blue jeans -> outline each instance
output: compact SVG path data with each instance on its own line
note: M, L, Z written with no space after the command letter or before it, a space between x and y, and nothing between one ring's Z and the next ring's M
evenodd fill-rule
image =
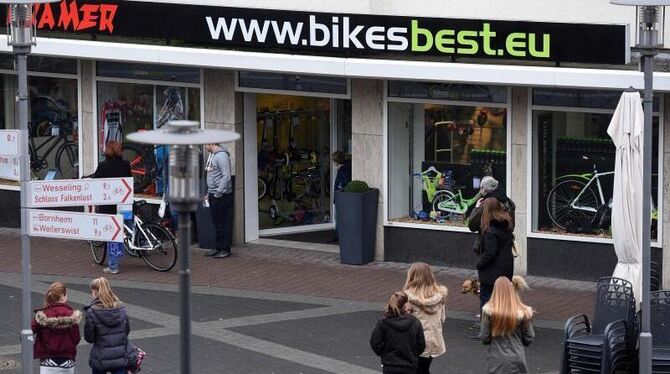
M111 242L107 242L107 252L108 266L111 270L115 270L119 268L120 259L123 255L124 248L123 247L123 243Z
M126 374L126 368L118 368L109 370L105 371L102 371L94 369L92 369L92 374L107 374L108 372L112 374Z

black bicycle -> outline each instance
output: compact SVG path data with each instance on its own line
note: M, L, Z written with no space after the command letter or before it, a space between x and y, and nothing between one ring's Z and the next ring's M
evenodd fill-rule
M51 167L50 163L54 163L61 179L75 179L79 177L79 161L78 144L76 140L76 127L77 119L73 116L59 103L47 96L39 96L32 105L40 109L33 113L33 122L29 123L29 145L31 172L36 174ZM36 138L49 137L39 144ZM55 152L55 156L51 155Z

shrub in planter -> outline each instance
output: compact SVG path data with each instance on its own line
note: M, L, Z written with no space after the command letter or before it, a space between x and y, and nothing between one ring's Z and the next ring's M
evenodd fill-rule
M337 212L337 224L340 248L341 263L361 265L373 261L375 249L377 216L378 198L378 189L372 189L363 181L354 180L348 183L344 191L336 192L335 201Z

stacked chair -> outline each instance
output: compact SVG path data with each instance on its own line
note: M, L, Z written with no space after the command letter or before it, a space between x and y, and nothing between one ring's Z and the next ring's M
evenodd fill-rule
M658 291L651 293L650 304L650 325L652 336L653 345L652 352L652 374L665 374L670 373L670 291Z
M594 315L592 321L585 315L580 315L570 318L566 323L561 369L561 374L604 373L609 374L628 369L632 358L637 334L636 304L631 283L623 279L611 277L606 277L598 280Z

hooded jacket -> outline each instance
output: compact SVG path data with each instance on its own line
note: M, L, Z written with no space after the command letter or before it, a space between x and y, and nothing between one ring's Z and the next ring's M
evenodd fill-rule
M477 264L478 274L480 282L489 285L493 285L498 277L505 276L511 280L513 275L514 265L514 257L512 252L512 248L514 239L513 233L502 224L496 221L491 221L489 229L483 233L482 253Z
M75 310L67 304L54 304L42 309L36 310L35 316L31 323L31 329L35 335L34 352L34 357L41 360L49 358L57 358L75 360L76 354L76 348L80 340L80 335L79 324L82 319L81 311Z
M442 328L446 318L446 302L448 291L445 286L439 286L439 292L428 298L422 298L408 290L404 290L412 307L412 314L422 323L424 334L426 348L420 357L434 357L442 355L446 352L446 347L443 336Z
M130 327L125 307L120 304L113 308L103 308L97 299L92 304L85 308L86 314L86 320L84 332L85 340L89 343L93 344L90 355L89 362L90 367L97 370L111 370L128 366L128 361L126 356L126 352Z
M473 250L478 257L481 253L482 249L483 234L480 229L481 226L482 206L473 208L473 209L467 219L468 228L473 232L477 233L473 246ZM501 202L514 222L516 205L510 198L506 196L502 189L497 189L483 197L485 198L496 198Z
M481 335L482 344L489 345L487 360L488 374L522 374L529 373L525 357L524 346L530 345L534 338L534 332L531 320L526 319L522 311L518 312L519 325L510 335L504 336L492 337L491 330L491 321L492 309L489 305L485 305L482 310Z
M425 348L425 343L423 329L420 321L410 314L400 316L383 318L379 319L372 333L370 340L370 346L377 355L381 357L381 361L384 368L395 368L394 372L401 372L405 371L413 374L418 366L418 358Z

